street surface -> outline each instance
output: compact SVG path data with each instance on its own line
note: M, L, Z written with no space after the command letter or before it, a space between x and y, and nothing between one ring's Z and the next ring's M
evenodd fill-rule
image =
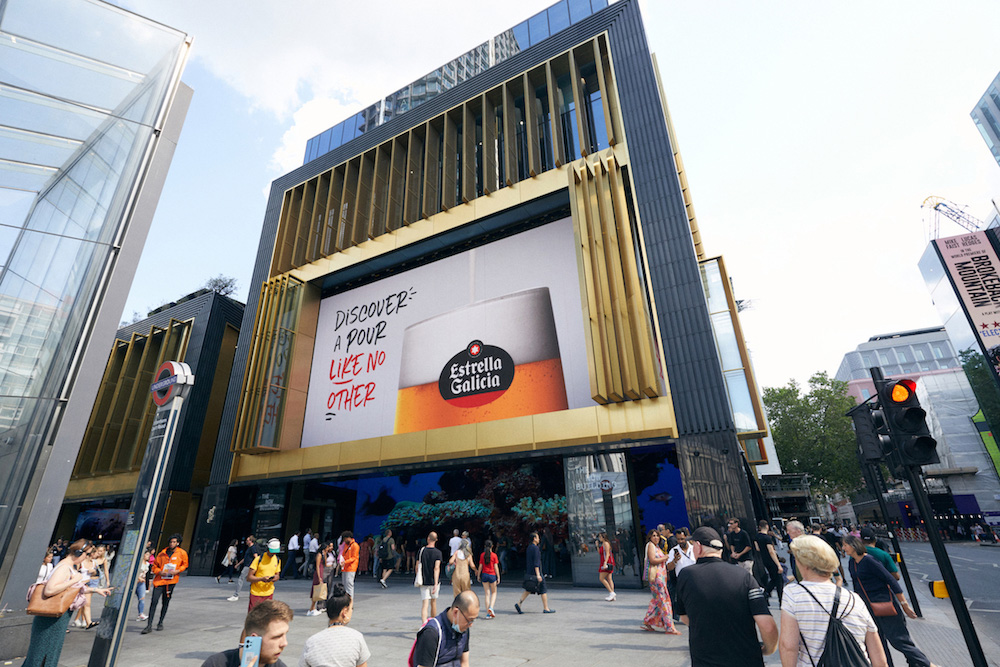
M1000 642L1000 546L981 546L971 542L947 543L946 548L978 633L989 637ZM930 543L901 542L900 546L915 589L930 593L926 582L942 579ZM951 604L949 600L943 600L947 604Z
M646 590L619 590L617 602L604 602L604 589L550 586L550 605L558 613L543 616L539 599L530 597L524 606L525 615L517 615L512 605L520 596L520 573L513 573L508 584L501 586L495 619L487 620L483 611L471 630L471 664L505 667L529 664L533 667L604 666L609 658L628 667L688 667L688 629L681 625L682 637L644 632L639 627L650 598ZM236 646L246 611L246 589L238 602L225 601L233 588L208 577L182 577L165 621L165 631L142 636L139 632L144 624L130 621L117 664L130 667L163 666L199 667L210 654ZM382 590L374 580L359 577L352 627L363 633L372 653L371 666L404 664L419 625L419 596L412 584L412 577L395 575L389 581L389 590ZM924 584L918 591L926 618L909 623L914 640L941 667L968 666L968 655L946 600L932 601ZM309 581L278 581L276 597L289 603L296 613L282 659L291 667L297 665L306 639L326 626L326 616L307 617ZM87 664L94 631L73 629L68 633L60 667L81 667ZM981 635L990 664L1000 666L1000 646ZM781 664L776 653L765 660L768 667ZM772 597L772 615L779 616L776 600ZM441 611L451 596L443 593ZM99 618L99 602L95 597L95 618ZM20 667L21 659L3 664ZM906 664L897 653L896 667Z

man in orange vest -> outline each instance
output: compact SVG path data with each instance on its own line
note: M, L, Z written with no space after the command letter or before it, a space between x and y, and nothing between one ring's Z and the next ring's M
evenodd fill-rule
M163 620L167 611L175 585L179 582L179 573L185 571L188 567L188 554L180 546L182 539L181 534L173 534L169 539L167 548L159 552L149 569L154 573L153 584L153 591L147 625L140 634L148 634L152 631L154 615L159 601L163 598L162 608L156 630L163 631Z

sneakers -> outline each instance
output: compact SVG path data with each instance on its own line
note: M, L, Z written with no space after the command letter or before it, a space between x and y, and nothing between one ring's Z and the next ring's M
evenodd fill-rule
M148 615L143 613L144 614L140 614L137 618L137 621L144 621L148 620Z
M385 589L387 588L387 585L384 579L380 579L379 582L382 588Z
M222 575L216 577L216 579L217 583L221 583L220 578L221 580L221 576Z
M238 601L239 599L238 595L234 595L227 598L227 601L233 602L234 601Z
M140 634L144 635L152 632L152 628L150 625L146 625L148 626L144 627Z
M492 608L488 608L487 612L488 616L488 618L495 618L495 614L493 609Z
M515 603L514 607L515 607L516 612L519 614L523 614L523 612L521 608L519 603Z
M161 622L157 624L156 629L158 631L162 631L164 628L163 623Z
M555 610L549 609L545 609L544 608L543 613L548 614L556 613Z
M616 598L616 593L612 592L608 594L608 596L604 598L607 601L614 601Z
M315 610L311 610L307 611L306 616L315 616L320 615L321 611L313 609Z

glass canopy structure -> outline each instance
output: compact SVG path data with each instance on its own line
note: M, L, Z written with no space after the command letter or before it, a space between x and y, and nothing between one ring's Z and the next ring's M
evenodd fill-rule
M191 40L181 32L96 0L0 0L0 591L5 582L10 559L24 529L41 472L80 371L80 363L111 280L131 279L114 273L139 194L186 58Z

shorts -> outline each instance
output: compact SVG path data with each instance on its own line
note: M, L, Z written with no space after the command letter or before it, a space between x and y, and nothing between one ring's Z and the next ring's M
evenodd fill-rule
M485 573L481 575L481 581L484 583L497 583L497 576L494 574L487 574Z
M420 586L421 600L434 600L438 599L438 587L434 586L425 586Z
M249 597L248 612L252 610L256 605L264 601L273 599L273 595L263 596L256 596L252 594Z

